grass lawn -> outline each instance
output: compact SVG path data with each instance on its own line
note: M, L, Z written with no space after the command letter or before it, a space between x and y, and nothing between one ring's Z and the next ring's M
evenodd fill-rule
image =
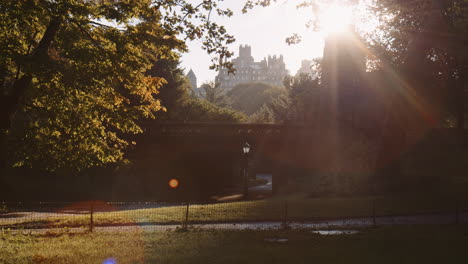
M407 196L383 197L352 197L328 198L280 197L264 200L201 205L191 205L189 212L189 221L193 223L214 222L268 221L274 220L280 221L284 218L285 206L287 200L287 214L289 220L315 220L348 217L362 217L371 216L373 200L375 203L377 215L407 215L425 213L454 212L456 207L456 199L449 196L437 196L405 195ZM112 225L121 225L145 223L172 224L178 224L183 221L185 214L185 206L172 206L168 207L128 210L119 210L107 212L98 212L94 214L94 223L99 226ZM72 227L89 225L89 214L68 216L52 214L38 220L33 213L29 218L0 218L0 228L17 226L28 227L61 227L68 226ZM468 210L468 200L460 200L459 205L459 210Z
M325 236L314 234L309 230L263 231L213 231L165 232L87 233L69 234L65 233L36 235L16 235L6 232L0 233L0 263L153 263L316 263L348 263L371 264L418 263L466 263L468 259L468 252L465 247L468 243L468 225L448 225L438 226L421 225L416 226L381 227L374 229L366 229L355 235ZM288 242L267 242L267 238L287 238Z

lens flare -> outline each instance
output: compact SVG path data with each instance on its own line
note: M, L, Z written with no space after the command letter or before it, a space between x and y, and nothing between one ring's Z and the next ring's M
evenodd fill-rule
M179 181L176 179L171 179L168 184L170 184L168 185L172 188L177 188L179 185Z
M353 13L351 7L336 5L330 6L322 12L319 18L321 27L321 31L326 34L341 32L346 31L352 22Z
M103 264L117 264L117 262L115 258L109 258L105 260L104 260Z

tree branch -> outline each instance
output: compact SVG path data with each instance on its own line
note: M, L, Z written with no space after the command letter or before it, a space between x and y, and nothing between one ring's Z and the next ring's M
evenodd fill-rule
M78 27L85 37L87 37L93 44L96 47L102 51L105 51L99 42L91 36L91 34L82 27L77 21L73 20L74 24Z

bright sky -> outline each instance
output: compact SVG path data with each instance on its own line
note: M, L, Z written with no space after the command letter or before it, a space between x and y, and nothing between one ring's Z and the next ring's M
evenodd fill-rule
M227 7L233 10L235 14L232 18L214 18L213 20L225 26L229 33L235 36L236 42L230 45L230 50L235 52L233 58L238 57L238 48L240 44L249 44L252 48L252 55L257 62L269 55L283 55L286 63L286 68L294 75L299 68L303 59L310 59L322 56L323 50L323 34L314 32L305 26L308 20L312 17L310 9L296 9L296 5L301 1L279 1L268 8L258 7L250 11L246 14L242 14L241 10L243 6L244 1L234 0L230 0L223 3L223 7ZM208 69L211 64L210 57L201 48L200 44L195 41L189 44L189 52L182 55L182 65L187 73L191 68L195 72L199 85L206 81L212 81L218 72ZM284 40L294 33L299 33L302 38L302 43L289 46Z

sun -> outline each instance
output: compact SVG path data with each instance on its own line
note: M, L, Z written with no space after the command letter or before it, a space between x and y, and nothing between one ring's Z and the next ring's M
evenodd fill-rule
M333 33L344 32L348 30L353 21L353 12L352 8L348 6L336 5L331 5L320 11L319 17L320 31L326 35L332 34Z

